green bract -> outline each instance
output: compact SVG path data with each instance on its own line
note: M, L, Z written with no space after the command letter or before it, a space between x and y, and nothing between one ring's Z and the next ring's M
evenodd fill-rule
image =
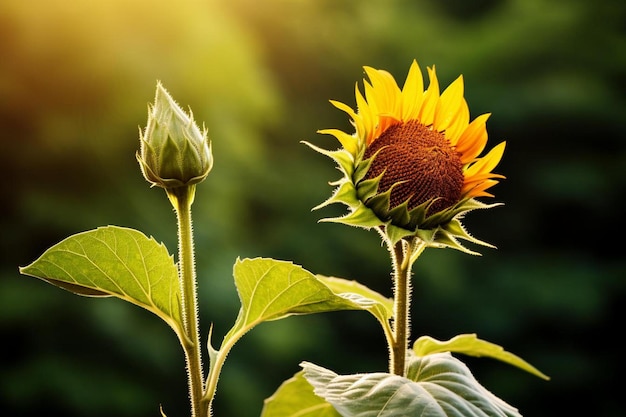
M143 174L147 181L153 185L168 189L197 184L205 179L212 167L213 159L206 129L200 130L194 120L191 112L185 113L159 82L157 86L154 104L149 107L147 126L143 132L140 131L140 150L136 155Z

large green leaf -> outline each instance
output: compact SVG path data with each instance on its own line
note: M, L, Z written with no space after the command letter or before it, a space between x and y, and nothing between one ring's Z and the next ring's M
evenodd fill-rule
M551 379L529 363L519 357L511 353L506 351L500 346L480 339L474 334L463 334L455 337L447 341L439 341L428 336L421 336L415 343L413 349L414 353L418 356L424 356L435 353L444 352L462 353L470 356L481 357L488 357L499 360L524 370L546 380Z
M363 286L338 278L318 277L301 267L290 262L264 258L237 260L234 267L234 278L241 302L241 308L235 324L223 341L230 344L252 328L262 322L280 319L293 315L318 313L343 310L360 310L369 311L377 317L385 317L388 305L381 305L384 297Z
M303 377L303 371L300 371L291 378L283 383L272 396L265 400L263 409L261 413L261 417L338 417L342 416L333 408L333 406L314 393L312 385Z
M412 357L409 365L414 380L386 373L353 374L343 376L311 363L302 363L305 378L313 385L315 394L321 396L328 402L344 417L407 417L411 416L430 417L520 417L518 411L495 396L479 384L465 365L448 353L440 353L421 357Z
M357 282L334 277L314 275L301 267L288 262L271 259L257 258L238 260L234 267L235 282L242 305L236 323L224 339L225 351L218 352L223 354L246 332L262 322L279 319L298 314L308 314L344 310L361 310L370 312L384 327L388 327L392 312L392 301ZM301 372L282 384L272 397L267 399L262 413L263 417L314 417L335 417L340 416L331 405L313 393L313 388L303 377Z
M180 306L180 293L177 268L172 257L163 245L133 229L108 226L77 234L69 237L45 251L36 261L25 267L20 268L20 273L38 278L79 295L101 297L114 296L130 302L151 311L167 322L178 334L182 336L182 326Z

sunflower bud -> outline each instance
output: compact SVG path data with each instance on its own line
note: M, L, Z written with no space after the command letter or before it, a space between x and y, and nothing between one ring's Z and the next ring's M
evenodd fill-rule
M159 82L157 86L154 104L149 106L149 111L147 125L144 131L140 131L140 150L136 155L145 179L153 185L168 189L197 184L205 179L212 167L213 161L211 149L206 129L200 130L193 118L191 111L187 115Z

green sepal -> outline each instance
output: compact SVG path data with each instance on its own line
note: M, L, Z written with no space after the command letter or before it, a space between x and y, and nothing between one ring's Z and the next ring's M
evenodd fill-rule
M375 154L364 160L359 160L356 171L352 178L352 182L356 184L357 194L361 201L368 202L369 199L374 197L378 191L379 184L385 172L384 169L377 177L364 180L375 158L385 147L381 147ZM390 196L393 186L388 190ZM389 205L387 202L387 208Z
M470 235L466 230L458 218L455 218L448 223L441 226L442 230L444 230L449 234L456 238L460 238L475 244L491 248L496 248L495 246L489 243L480 240Z
M429 247L441 248L446 247L453 248L472 255L480 255L480 253L471 250L467 248L460 243L459 239L463 240L486 247L495 248L495 246L471 236L462 225L461 219L464 214L472 210L492 208L503 204L500 203L485 204L473 199L466 199L447 209L426 218L421 223L423 228L416 230L416 235L421 239L425 241Z
M409 215L410 219L408 227L414 230L418 228L426 228L426 222L427 214L429 209L436 200L437 199L431 199L426 201L410 210Z
M397 206L389 211L388 216L392 219L392 223L398 225L404 225L408 224L410 220L410 216L408 208L409 199L403 203Z
M359 184L365 177L373 161L373 156L365 160L361 160L357 165L353 175L352 179L355 184Z
M315 210L322 208L334 203L343 203L349 207L353 208L357 207L360 203L356 195L356 191L352 183L343 178L339 181L332 184L337 185L338 186L330 197L326 200L312 209Z
M386 236L389 240L392 245L394 245L399 241L404 238L410 237L415 235L415 232L394 225L390 223L385 226L384 232Z
M439 225L442 225L454 218L458 218L462 215L476 209L487 209L502 205L502 203L486 204L474 199L465 199L458 202L458 203L447 209L443 210L428 217L422 222L422 228L426 229L433 228Z
M480 253L469 249L462 245L456 238L456 236L440 227L435 228L437 229L423 230L417 230L417 236L425 242L428 247L437 248L444 248L446 247L454 249L473 255L480 256Z
M421 228L426 229L433 229L439 226L448 222L456 216L466 211L462 210L457 207L463 204L463 202L460 202L453 206L435 213L431 215L426 217L423 221L420 222ZM430 204L434 203L434 199Z
M341 171L349 178L351 178L354 172L354 156L350 153L344 149L332 151L327 150L314 145L307 141L301 141L301 142L317 152L326 156L334 160L338 164Z
M451 214L453 218L462 213L466 213L473 210L480 209L487 209L492 208L503 205L503 203L498 203L486 204L472 198L463 200L456 205L451 209Z
M348 178L352 176L354 172L354 160L352 155L348 152L342 149L332 152L330 157L334 159L337 163L339 165L340 169Z
M342 217L320 219L320 222L332 222L346 224L346 225L362 227L366 229L383 225L385 224L365 205L359 202L359 205L348 214Z
M386 191L382 193L378 193L366 201L366 205L375 213L379 213L381 218L386 218L388 215L390 204L390 197L393 186Z
M374 197L378 191L378 186L383 174L382 174L377 177L366 180L360 181L357 186L357 195L362 201L366 201L369 199Z

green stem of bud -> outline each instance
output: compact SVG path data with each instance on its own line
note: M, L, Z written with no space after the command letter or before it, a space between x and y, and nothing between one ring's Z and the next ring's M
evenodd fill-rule
M394 244L388 243L388 247L391 255L393 267L394 297L394 307L393 336L389 350L390 354L389 367L390 373L401 376L405 376L406 372L406 362L410 332L410 317L411 285L412 264L426 247L424 242L416 238L408 240L402 239Z
M191 208L195 194L195 185L191 185L165 189L176 212L178 224L179 254L179 274L182 293L182 301L183 321L186 340L183 344L187 368L192 417L208 417L209 413L208 406L202 399L203 393L203 374L199 334L199 326L197 302L196 275L194 257L194 247Z

